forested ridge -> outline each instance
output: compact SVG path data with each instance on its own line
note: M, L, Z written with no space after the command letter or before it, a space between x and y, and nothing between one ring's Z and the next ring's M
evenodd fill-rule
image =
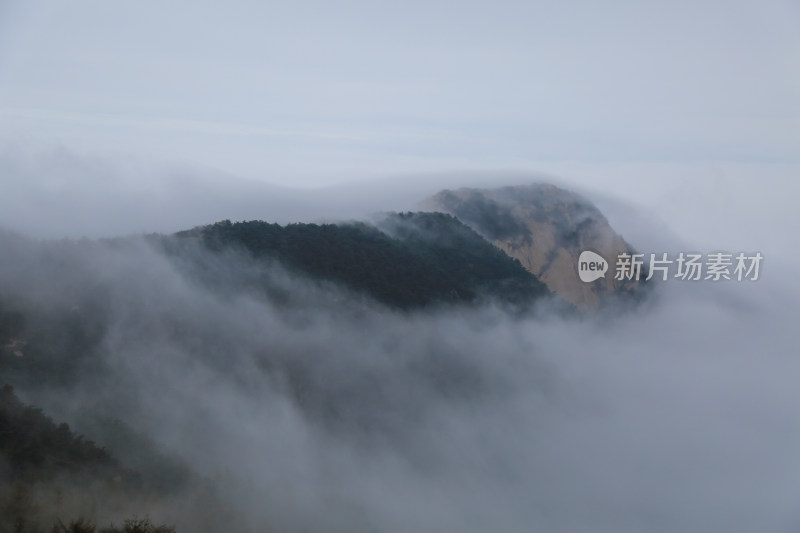
M311 277L340 283L349 288L370 296L387 305L405 309L416 308L438 303L469 303L488 298L523 305L548 294L548 289L516 260L509 257L454 217L440 213L401 213L387 215L374 226L364 223L332 224L289 224L285 226L259 221L233 223L227 220L176 234L178 239L199 238L211 249L219 251L231 247L241 247L257 258L274 258L291 268Z
M233 331L250 320L247 314L210 323L201 310L186 304L162 307L155 303L201 301L222 305L246 297L281 314L323 305L332 313L372 313L404 316L423 309L472 308L491 302L515 313L524 312L550 293L536 277L453 216L439 213L393 213L366 222L279 225L262 221L232 222L227 220L168 235L151 235L98 240L35 241L12 235L0 235L7 260L0 265L5 281L0 292L0 532L31 533L43 531L155 533L172 531L168 526L156 526L147 517L149 509L160 509L163 516L190 517L196 531L235 530L237 519L217 494L221 481L200 474L182 458L163 453L137 426L143 400L116 393L116 387L125 388L129 374L156 362L163 349L174 349L236 381L240 379L226 361L239 342ZM374 435L389 430L383 415L390 408L379 380L393 379L392 375L356 376L342 388L320 381L321 371L310 365L315 354L273 349L268 333L248 347L267 379L279 379L302 414L334 432L343 427L369 428ZM456 399L482 394L488 384L433 347L425 365L409 368L432 393ZM80 433L57 419L67 415L80 422ZM81 408L70 412L59 399L74 397ZM412 413L399 410L393 416L411 417ZM444 375L437 364L454 367ZM305 301L294 294L311 291ZM23 402L17 394L48 410ZM177 292L161 299L164 290Z

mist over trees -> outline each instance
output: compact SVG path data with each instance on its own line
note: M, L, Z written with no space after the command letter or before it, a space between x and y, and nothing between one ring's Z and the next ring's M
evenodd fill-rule
M82 518L99 529L140 517L184 531L529 531L532 523L548 530L748 531L766 524L772 530L790 530L792 505L780 496L790 481L780 473L799 440L791 425L796 362L788 356L795 341L784 325L790 304L766 277L753 293L746 285L674 284L634 306L618 302L593 314L564 312L561 305L537 292L533 307L519 307L505 287L538 287L516 262L497 255L456 219L442 215L387 215L370 224L276 226L263 222L214 224L177 234L92 240L38 241L3 233L0 261L0 377L14 388L13 412L32 412L30 425L42 430L24 454L57 458L43 437L59 431L64 443L89 442L111 461L103 468L85 460L86 484L53 466L22 483L8 481L3 498L25 514L27 526L50 529L59 518L67 529ZM381 291L380 271L409 260L406 292ZM462 297L418 300L408 297L430 282L424 276L454 285ZM747 404L741 387L760 395L760 404ZM374 266L369 271L348 265L363 259ZM438 269L453 268L453 279L444 279ZM717 499L722 475L729 490ZM306 250L291 249L292 240L305 243ZM772 449L770 454L753 455L753 449ZM768 352L762 346L765 333L771 340Z
M370 329L364 313L378 317L448 307L474 309L494 301L517 313L531 310L537 302L552 298L546 287L520 265L452 216L436 213L383 214L374 224L277 224L225 221L175 234L90 241L35 241L9 234L2 236L5 249L13 252L2 263L3 291L0 301L0 373L7 384L3 390L3 459L13 467L5 489L9 520L23 532L60 519L121 520L125 512L137 514L180 502L181 513L193 513L191 521L178 516L178 524L209 532L244 522L240 518L226 523L208 510L213 507L222 516L230 504L218 490L243 490L243 480L215 481L219 470L198 468L180 454L164 454L149 436L156 426L137 424L154 405L141 395L164 376L146 378L148 373L176 365L200 366L261 396L263 387L288 399L311 422L331 434L368 439L409 439L388 414L412 421L416 407L396 403L386 394L392 380L400 385L399 368L376 368L342 383L330 380L340 362L319 360L327 349L311 348L298 352L300 337L284 343L265 330L255 339L251 328L288 327L302 331L327 316L361 320ZM472 369L458 354L429 346L424 359L392 361L430 394L467 400L487 392L491 379ZM66 424L57 425L38 408L28 407L12 392L12 384L34 401L71 420L100 441L102 447L73 433ZM65 491L79 495L69 500L48 494ZM250 364L249 371L230 367L233 362ZM177 289L182 295L174 301L164 295ZM199 498L209 499L205 511L197 508ZM161 516L177 516L174 510Z

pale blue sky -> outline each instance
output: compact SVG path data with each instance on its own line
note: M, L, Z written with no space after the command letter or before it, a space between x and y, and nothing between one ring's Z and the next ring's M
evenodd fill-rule
M12 1L0 2L0 141L48 144L102 156L128 155L189 164L276 183L322 183L409 172L505 169L569 173L570 168L641 164L747 163L796 164L800 159L800 4L783 0L716 2L567 1L431 2L204 2Z

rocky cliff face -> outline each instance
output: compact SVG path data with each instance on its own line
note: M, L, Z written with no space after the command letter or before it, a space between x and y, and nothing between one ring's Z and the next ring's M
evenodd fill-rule
M519 260L523 266L545 283L550 290L570 302L581 307L597 306L608 294L637 290L638 281L614 281L615 258L622 252L632 253L632 249L611 227L600 211L585 198L549 184L535 184L528 186L505 187L496 189L462 189L441 191L428 201L428 208L452 214L474 228L510 256ZM590 250L603 256L609 263L609 269L604 278L588 283L581 281L578 275L578 257L583 250Z

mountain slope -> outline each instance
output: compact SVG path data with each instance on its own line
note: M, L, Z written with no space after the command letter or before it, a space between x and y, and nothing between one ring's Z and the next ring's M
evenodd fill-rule
M520 311L551 295L547 287L521 265L452 216L439 213L386 214L373 224L293 224L285 226L258 221L235 223L226 221L170 235L88 241L35 242L23 240L5 247L24 264L37 266L9 270L9 281L0 290L0 376L20 390L61 390L92 379L102 383L107 372L106 344L120 312L118 299L152 290L152 280L144 281L137 269L152 268L173 280L171 287L187 286L226 300L242 297L266 298L273 304L320 310L323 305L333 313L361 308L360 302L375 301L390 308L409 311L441 305L478 305L492 300ZM157 325L181 342L197 338L197 332L186 325L186 309L173 309ZM125 272L125 285L109 274L108 264ZM219 353L225 353L226 346L217 346ZM209 339L206 349L216 341Z
M617 281L613 279L613 264L617 255L623 252L631 253L632 249L611 227L605 217L591 202L576 194L548 184L535 184L527 186L506 187L495 189L474 189L442 190L428 201L429 208L451 213L483 235L510 256L519 260L523 266L547 285L550 290L575 305L593 307L610 294L631 293L640 285L634 281ZM577 259L583 250L590 250L600 254L610 263L610 270L604 278L591 283L584 283L578 278Z
M527 305L549 293L548 289L516 260L508 257L456 218L442 213L407 213L386 215L373 226L361 223L339 224L292 224L285 226L258 221L233 223L226 221L176 234L177 239L197 239L210 249L219 252L234 248L242 248L257 259L275 259L290 270L317 279L338 283L394 307L408 309L441 303L472 303L491 298L506 302Z

